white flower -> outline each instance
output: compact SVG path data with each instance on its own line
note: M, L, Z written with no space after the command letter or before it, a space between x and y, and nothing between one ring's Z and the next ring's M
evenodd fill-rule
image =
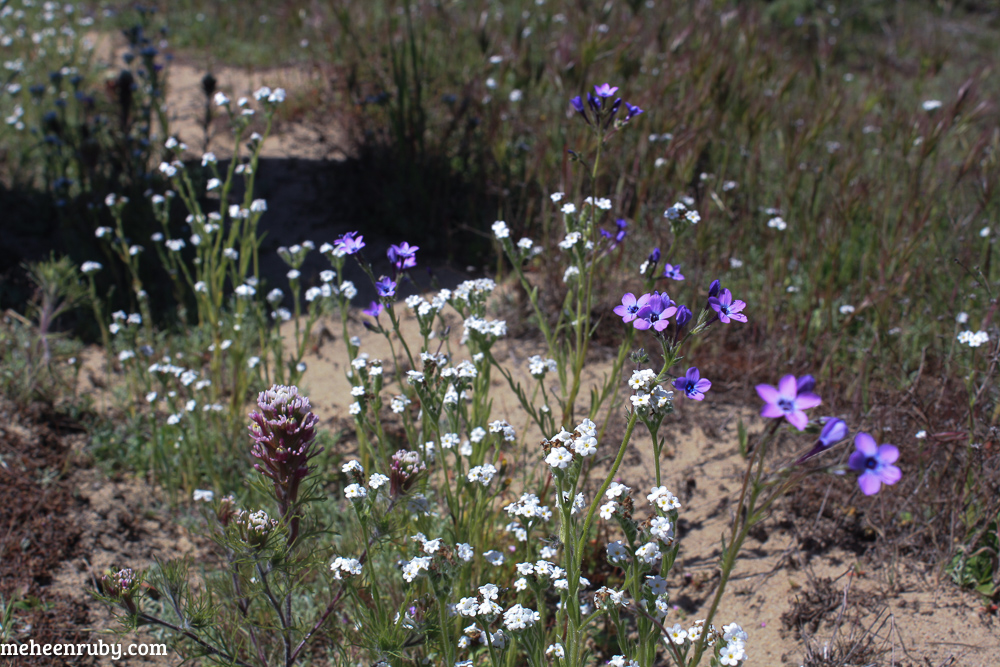
M341 292L347 300L352 300L357 294L357 290L355 286L352 281L344 281L339 287L340 294Z
M576 210L576 206L572 203L567 203L561 207L562 214L568 215L573 214Z
M988 332L981 330L975 333L969 330L960 333L957 337L958 341L971 347L978 347L989 341L989 337Z
M557 447L552 449L546 458L545 461L550 467L558 469L564 469L569 466L572 461L572 454L565 447Z
M855 307L849 304L845 304L839 307L839 312L843 315L848 315L855 312Z
M407 582L411 582L419 575L421 571L425 571L429 569L431 563L432 557L427 556L423 557L416 557L410 561L404 562L402 567L403 577Z
M87 261L82 264L80 268L81 272L88 275L100 271L103 267L99 262L91 261Z
M363 500L367 495L367 490L362 486L356 483L353 483L345 488L345 497L351 500Z
M646 584L655 595L659 595L667 592L667 584L666 579L658 575L646 576Z
M364 469L360 462L356 460L352 460L342 465L342 472L346 474L349 473L356 472L363 475Z
M361 407L360 402L353 402L349 407L349 414L355 416L361 414Z
M928 436L926 430L921 430L916 433L914 437L917 439L924 439Z
M569 266L565 271L563 277L563 283L569 283L573 279L580 275L580 269L575 266Z
M565 658L565 652L564 648L562 644L557 642L557 643L552 644L547 647L545 653L546 656L551 658L553 657L561 659Z
M628 551L621 541L616 541L608 543L607 547L607 552L608 560L614 564L630 561L630 556Z
M424 383L425 379L424 374L418 371L411 370L407 372L407 379L410 384L420 384Z
M504 556L501 552L494 550L490 550L483 554L485 560L490 564L494 566L499 566L503 564L505 560Z
M652 519L650 527L650 534L668 544L672 542L673 538L673 532L671 522L664 517L657 516Z
M456 551L460 559L466 562L471 561L474 556L474 551L470 544L464 543L460 543L456 545Z
M768 227L775 229L779 231L783 231L787 228L787 224L782 217L778 216L770 219L767 224Z
M467 478L470 483L479 483L486 487L491 482L497 471L493 465L488 463L481 466L473 467L469 472Z
M498 587L491 583L490 583L480 586L478 590L485 600L497 600L499 591Z
M684 643L687 638L688 634L679 623L668 629L667 638L674 643L679 645Z
M989 226L985 226L987 227L984 227L980 230L979 235L983 238L987 238L990 236L991 232L991 228Z
M497 221L493 223L492 227L495 237L499 240L501 240L509 237L510 234L509 229L504 221Z
M226 95L220 91L215 93L213 100L216 106L220 107L227 106L230 101Z
M960 324L964 324L968 322L969 317L968 313L963 311L958 313L955 318L955 321Z
M732 269L738 269L743 266L743 262L737 258L730 258L730 265Z
M561 192L555 192L550 195L550 198L553 203L557 203L563 199L565 195Z
M456 610L460 615L468 617L475 617L478 610L478 600L474 597L462 597L456 606Z
M942 107L942 102L938 100L926 100L921 105L924 111L928 111L928 112L936 110Z
M503 613L503 622L507 630L514 631L522 630L533 626L540 618L540 614L536 611L523 607L518 603Z
M387 476L377 473L373 473L369 479L369 487L373 489L378 489L390 481Z
M599 511L600 515L603 520L609 520L613 517L615 512L617 508L617 502L611 501L601 506Z
M522 250L526 251L531 249L533 245L532 239L524 237L518 241L517 246Z
M523 96L522 91L515 89L510 92L509 96L509 100L515 103L520 101Z
M214 493L212 490L208 490L196 489L193 493L193 499L196 503L198 501L211 502L214 498Z
M362 571L362 566L359 560L354 558L345 558L338 556L332 562L330 566L331 571L333 571L335 579L341 579L344 573L351 575L360 575Z

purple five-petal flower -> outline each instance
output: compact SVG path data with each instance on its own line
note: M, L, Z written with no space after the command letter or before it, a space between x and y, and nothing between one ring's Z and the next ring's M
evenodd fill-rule
M387 252L388 258L397 270L402 270L415 267L416 263L415 254L419 247L409 245L406 241L398 245L391 245Z
M377 319L383 309L380 303L376 301L372 301L368 309L362 310L363 314L368 315Z
M349 232L334 241L335 250L340 251L348 255L353 255L360 251L365 245L363 238L358 232Z
M680 281L686 280L680 270L680 264L676 265L676 266L669 263L665 264L664 276L669 279Z
M658 332L663 331L669 324L669 318L676 313L677 309L667 295L661 295L654 292L645 304L638 312L633 324L636 329L645 330L652 328Z
M651 295L647 294L643 295L637 299L633 293L626 293L622 299L622 304L614 308L614 312L622 318L624 323L629 323L636 319L638 313L646 304L649 300Z
M799 430L804 430L808 422L808 417L803 410L818 406L821 402L821 398L815 394L810 392L799 393L796 379L794 375L786 375L780 380L777 388L771 385L761 384L756 386L757 394L767 403L762 410L761 415L766 418L784 418Z
M605 83L599 86L594 85L595 92L598 97L605 98L609 98L613 96L617 91L619 87L612 87L609 83Z
M396 286L396 282L386 276L382 276L375 284L379 297L391 297L395 296Z
M674 380L673 383L674 387L683 393L688 398L699 401L704 399L704 394L710 389L712 382L706 379L700 378L700 373L698 367L692 367L687 371L685 375Z
M902 475L900 469L894 465L899 456L898 448L890 444L878 445L873 437L869 433L859 432L855 439L856 451L852 453L849 459L848 466L852 469L860 472L858 480L859 486L865 495L874 495L880 490L881 484L893 485L900 480Z
M644 110L637 106L634 106L626 102L625 105L627 110L627 114L625 120L626 122L630 121L634 117L644 113Z
M727 324L732 320L745 323L747 319L746 315L740 312L746 307L746 303L741 300L733 300L731 292L727 289L723 289L719 296L709 298L709 304L717 313L720 321Z

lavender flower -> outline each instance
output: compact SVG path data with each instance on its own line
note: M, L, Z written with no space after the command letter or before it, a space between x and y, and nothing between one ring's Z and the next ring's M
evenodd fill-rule
M766 418L784 418L799 430L804 430L808 422L808 417L803 410L818 406L821 402L821 398L815 394L810 392L799 393L798 386L795 376L789 374L780 379L778 387L762 384L756 386L757 394L767 403L762 410L761 415Z
M427 469L418 452L405 450L398 450L392 457L390 464L390 493L393 498L404 494L416 483L418 476Z
M733 300L731 292L727 289L723 289L719 297L713 296L709 298L709 304L716 312L720 321L727 324L732 320L745 323L747 319L746 315L740 312L746 307L746 303L741 300Z
M595 92L598 97L603 98L609 98L613 96L617 91L619 87L612 87L609 83L605 83L599 86L594 85Z
M848 432L848 428L845 422L840 419L828 419L825 424L818 439L813 448L799 459L797 463L802 463L824 451L846 438ZM806 376L799 380L799 391L802 391L803 380L812 376Z
M646 303L637 313L633 325L636 329L645 330L652 328L658 332L663 331L669 324L668 318L675 314L677 309L667 295L654 292L649 298Z
M141 584L141 577L137 576L131 568L118 569L114 568L111 573L102 577L101 583L104 594L120 604L131 613L136 613L138 609L133 599L133 595L137 592Z
M259 410L250 414L251 423L249 430L254 442L251 454L260 461L254 465L255 469L273 482L275 497L282 518L289 518L289 545L297 537L298 517L288 517L297 500L300 483L310 472L309 461L323 450L311 451L318 419L311 411L309 399L299 394L296 386L273 385L270 389L260 393L257 402Z
M391 297L395 296L397 283L386 276L382 276L375 284L379 297Z
M380 303L376 301L372 301L368 309L362 310L363 314L368 315L372 317L377 319L383 309Z
M659 261L661 257L661 253L658 247L651 252L647 259L651 263L655 264Z
M685 305L679 305L675 317L675 321L679 329L682 328L692 319L693 315L692 311Z
M721 282L717 279L712 281L709 288L709 298L717 297L721 290Z
M797 389L799 393L811 392L814 390L816 383L815 379L810 373L797 379Z
M682 273L681 275L680 268L680 264L676 265L676 266L669 263L665 264L664 276L669 279L680 281L686 280Z
M635 320L640 309L646 305L651 295L647 294L643 295L637 299L633 293L626 293L622 298L622 304L614 308L614 312L622 318L624 323L629 323Z
M851 469L861 473L858 479L859 486L865 495L874 495L880 490L881 484L893 485L901 479L901 470L893 464L897 461L899 454L898 448L890 444L884 444L879 446L870 434L862 432L857 434L855 442L856 451L851 454L848 465Z
M625 122L628 122L635 117L643 113L645 111L637 106L634 106L626 102L625 104L627 111Z
M391 245L387 252L388 257L390 261L397 270L397 271L412 268L416 266L415 252L420 248L416 246L410 246L406 241L398 245Z
M570 99L571 104L576 112L577 112L584 118L585 122L589 125L590 121L586 113L584 104L582 98L579 96Z
M700 401L704 399L704 393L708 391L712 384L710 380L700 378L700 373L698 367L691 367L685 375L674 380L673 384L675 388L684 393L687 398Z
M334 252L350 255L355 254L361 250L366 245L363 241L363 236L358 235L358 232L349 232L334 241Z

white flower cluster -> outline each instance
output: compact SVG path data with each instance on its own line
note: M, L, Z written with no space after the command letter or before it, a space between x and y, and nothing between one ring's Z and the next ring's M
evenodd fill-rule
M523 607L518 603L503 613L503 622L505 627L510 631L515 632L529 628L533 626L540 620L540 616L539 612Z
M496 602L499 592L499 588L493 584L485 584L478 589L482 597L481 601L475 597L463 597L456 606L456 610L459 615L472 618L478 616L483 617L488 620L495 618L503 609Z
M530 493L525 493L517 500L503 508L511 516L526 519L529 526L533 523L534 519L540 519L547 522L552 518L553 514L551 510L548 506L541 505L540 499L534 494Z
M497 420L489 424L489 431L492 433L502 433L505 441L510 442L514 442L516 439L516 434L514 429L506 420Z
M482 303L488 295L496 289L496 284L492 279L486 278L464 281L457 286L453 292L446 290L442 290L441 294L446 300L459 301L463 301L467 304Z
M338 556L331 563L330 568L333 573L334 578L339 580L342 579L344 574L351 575L360 575L362 571L362 566L359 560L354 558L345 558Z
M429 302L423 297L419 295L410 295L405 301L406 306L412 310L419 318L423 318L441 311L447 301L438 295Z
M484 486L488 486L497 472L497 469L491 464L489 463L471 468L467 476L469 483L478 483Z
M700 215L697 211L688 209L688 205L683 202L676 202L673 206L667 209L664 213L664 217L672 221L677 221L683 219L692 224L697 224L701 220ZM692 199L689 205L693 205L694 201Z
M493 223L492 227L495 237L499 240L509 238L510 234L509 229L504 221L497 221Z
M422 557L415 557L408 561L403 561L401 565L402 573L404 580L410 583L422 573L429 570L432 559L431 555Z
M545 457L545 462L554 469L565 469L573 462L573 452L582 457L593 456L597 451L597 428L595 422L585 418L576 428L574 434L563 430L548 441L551 446L550 453Z
M597 198L596 200L591 197L587 197L584 201L585 204L597 206L595 207L602 210L610 210L612 207L612 203L610 199L606 198Z
M486 338L489 343L501 337L506 336L507 332L506 320L490 320L472 315L465 319L464 323L464 330L460 343L464 344L468 341L471 331L474 331Z
M969 329L958 334L957 339L960 343L967 345L970 347L978 347L989 341L989 336L987 332L982 330L977 332L973 332Z

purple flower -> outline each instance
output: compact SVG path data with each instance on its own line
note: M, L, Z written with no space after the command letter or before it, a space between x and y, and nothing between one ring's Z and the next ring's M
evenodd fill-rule
M629 121L636 116L637 116L645 112L639 106L634 106L626 102L625 104L627 111L625 122Z
M799 393L811 392L814 390L816 383L815 379L812 375L808 374L797 379L797 388Z
M362 310L363 314L368 315L377 319L383 309L380 303L376 301L372 301L368 309Z
M622 304L614 308L614 312L618 315L623 318L623 323L629 323L636 319L638 313L646 304L652 295L645 294L637 299L633 293L626 293L622 298Z
M717 313L720 321L727 324L732 320L745 323L747 319L746 315L740 312L746 307L746 303L741 300L734 301L731 293L728 289L724 289L719 297L714 296L709 298L709 304Z
M668 262L665 266L664 276L669 279L680 281L685 280L685 277L681 274L680 269L680 264L676 265L676 266L669 263Z
M674 387L683 393L688 398L699 401L704 399L704 395L710 388L712 383L709 380L700 378L700 373L697 367L692 367L687 371L685 376L675 379L673 383Z
M375 284L379 297L391 297L395 296L396 286L396 282L386 276L382 276Z
M712 281L709 288L709 296L710 298L718 296L721 290L721 282L717 279Z
M605 98L609 98L613 96L617 91L619 87L613 87L608 82L599 86L594 86L595 92L598 97Z
M361 250L366 245L363 241L363 236L358 235L358 232L349 232L334 241L335 250L344 254L351 255L355 254Z
M779 418L783 417L800 431L804 430L808 422L808 417L803 410L818 406L821 402L821 398L815 394L810 392L799 393L795 376L788 374L781 379L777 388L771 385L761 384L756 386L757 394L767 403L762 410L761 415L766 418Z
M594 96L592 93L588 92L587 95L587 102L593 112L594 112L595 116L598 116L600 112L602 106L600 98Z
M615 237L616 243L620 243L625 237L627 233L627 229L628 225L627 221L623 219L617 219L616 221L617 233Z
M570 99L571 104L576 112L580 114L589 125L590 123L589 119L586 113L584 104L582 98L579 96Z
M607 118L604 125L606 130L610 126L613 120L620 108L622 103L622 98L617 98L612 105Z
M818 439L813 448L799 459L797 463L801 463L826 450L846 438L848 433L848 428L846 424L843 420L834 418L827 420ZM803 384L803 380L813 376L805 376L799 379L799 390L801 393L801 388Z
M893 485L901 479L901 470L893 464L897 461L899 454L898 448L890 444L878 445L869 433L859 432L855 439L856 451L851 454L848 465L851 469L861 473L858 479L859 486L865 495L874 495L880 490L881 484Z
M419 247L415 246L410 246L406 241L398 245L391 245L387 252L388 257L397 270L402 270L415 267L416 263L415 254Z
M658 332L663 331L669 324L669 319L677 310L668 296L654 292L637 313L633 325L636 329L645 330L652 328Z
M692 311L685 305L680 305L677 310L675 320L678 328L682 328L692 319L693 315Z
M648 257L648 261L655 264L659 261L661 257L661 253L659 248L655 248Z

